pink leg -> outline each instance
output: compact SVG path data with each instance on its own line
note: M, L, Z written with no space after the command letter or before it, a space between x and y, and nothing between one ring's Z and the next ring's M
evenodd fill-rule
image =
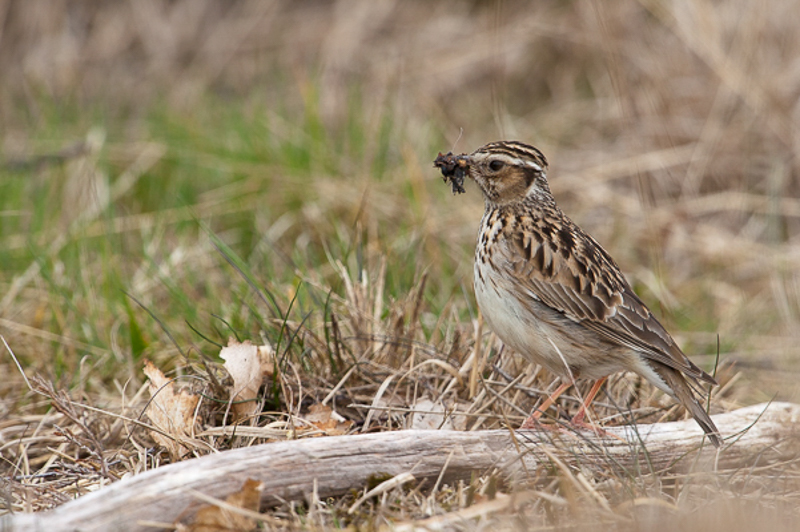
M543 402L543 404L539 407L524 421L520 427L520 429L531 429L536 427L538 420L541 416L558 398L565 391L573 384L564 382Z
M607 377L603 377L595 382L585 398L579 410L573 418L571 422L574 425L584 425L584 418L586 414L586 410L594 399L607 379Z

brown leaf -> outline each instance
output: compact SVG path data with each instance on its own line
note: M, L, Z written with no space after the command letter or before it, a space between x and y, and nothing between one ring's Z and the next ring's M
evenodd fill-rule
M255 400L259 389L265 377L273 375L274 361L274 350L270 345L254 346L248 341L240 343L231 338L227 346L221 350L220 357L225 360L224 366L233 380L233 386L230 394L234 402L232 406L236 421L246 419L255 414L258 406Z
M164 432L151 431L152 436L157 443L168 450L172 459L176 460L193 449L186 445L186 439L192 437L195 431L195 412L200 397L183 388L177 395L173 383L157 368L149 360L145 360L144 372L150 381L149 387L152 400L148 406L146 413L152 424Z
M347 433L353 425L353 421L347 420L342 420L338 414L335 415L332 409L326 405L319 403L309 406L308 413L302 418L314 427L310 430L318 431L323 431L327 436L343 435ZM299 430L299 435L308 431Z
M214 505L204 505L197 511L194 521L188 525L179 525L177 530L191 532L252 531L256 525L256 520L229 509ZM247 479L241 490L228 496L224 501L230 505L257 513L260 505L260 496L263 489L263 483L252 479Z

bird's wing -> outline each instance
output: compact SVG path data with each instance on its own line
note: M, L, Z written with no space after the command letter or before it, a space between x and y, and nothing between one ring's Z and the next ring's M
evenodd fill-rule
M669 334L631 288L612 259L595 240L566 219L560 231L549 232L547 239L535 228L529 230L508 232L498 240L493 259L496 267L505 270L515 287L515 292L527 295L561 312L570 319L583 325L609 340L640 352L647 357L680 371L690 377L716 384L715 380L686 357Z

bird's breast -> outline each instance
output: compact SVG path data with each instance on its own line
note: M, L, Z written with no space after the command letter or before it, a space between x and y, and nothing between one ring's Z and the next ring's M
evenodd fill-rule
M478 249L474 269L474 286L477 303L488 326L505 344L532 363L539 364L553 373L565 378L598 378L625 369L631 369L640 360L633 351L616 347L602 340L598 335L581 324L570 319L560 312L542 303L536 295L519 284L512 281L507 271L493 261L490 252Z
M538 319L537 312L539 304L531 297L529 302L524 302L511 290L506 286L507 282L503 277L492 265L490 260L483 261L475 260L474 283L476 299L484 319L492 331L507 345L533 362L541 364L555 372L562 375L566 373L564 365L550 340L555 335L548 323Z

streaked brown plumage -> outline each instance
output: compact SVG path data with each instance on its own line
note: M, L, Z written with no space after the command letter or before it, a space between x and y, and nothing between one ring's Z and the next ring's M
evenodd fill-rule
M588 404L607 376L620 371L634 371L686 407L716 447L723 443L713 422L694 396L689 383L697 385L701 382L717 385L715 379L690 361L629 285L608 253L559 209L551 193L546 178L547 161L537 148L519 142L505 141L487 144L469 155L440 155L435 162L456 191L461 191L460 182L466 174L477 183L485 197L485 210L478 237L474 270L476 298L486 321L504 343L529 359L561 377L563 384L554 395L559 394L578 378L600 380L586 399ZM582 420L583 408L577 416Z

